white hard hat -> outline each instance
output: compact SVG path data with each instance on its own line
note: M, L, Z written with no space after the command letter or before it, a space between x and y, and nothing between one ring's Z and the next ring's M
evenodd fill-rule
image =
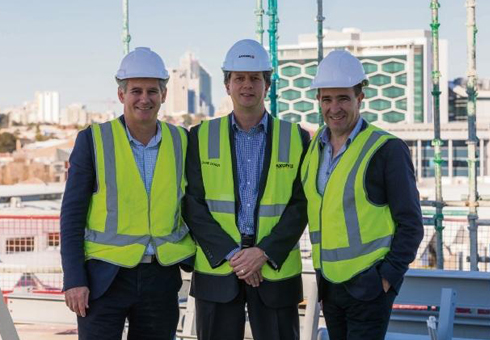
M311 84L311 89L328 88L347 88L352 87L360 83L367 85L368 81L361 62L349 52L344 50L334 50L329 53L321 62L317 70L317 73Z
M169 78L169 74L165 67L164 63L160 56L147 47L138 47L129 53L122 59L120 67L115 77L121 80L132 78L150 78L167 79Z
M221 69L224 71L252 72L265 71L271 71L272 68L268 53L261 44L254 40L249 39L245 39L237 42L233 45L227 53Z

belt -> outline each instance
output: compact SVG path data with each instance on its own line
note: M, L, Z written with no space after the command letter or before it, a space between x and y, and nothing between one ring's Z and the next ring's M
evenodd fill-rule
M156 255L144 255L141 260L140 263L151 263L155 261L157 261Z
M251 235L241 234L241 248L243 249L253 247L255 242L255 235Z

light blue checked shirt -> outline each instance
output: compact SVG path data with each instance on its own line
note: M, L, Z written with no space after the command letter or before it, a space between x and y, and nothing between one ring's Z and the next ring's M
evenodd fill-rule
M346 142L339 151L335 157L333 157L333 148L330 142L330 131L327 127L325 129L320 137L319 143L321 148L320 165L317 177L317 190L323 197L326 186L331 174L339 162L341 157L345 152L349 146L361 130L363 119L359 118L353 130L349 136Z
M239 127L232 112L232 127L234 131L234 139L236 156L238 183L238 188L240 199L240 205L238 209L238 227L241 234L251 235L255 234L254 215L259 188L260 177L262 172L266 141L268 118L267 113L264 113L263 117L259 123L247 132ZM237 247L225 257L229 260L236 253L241 249Z
M147 192L148 196L150 195L151 186L159 149L159 147L162 137L161 126L157 121L157 133L152 138L146 146L137 140L133 138L126 124L126 131L134 157ZM145 255L153 255L155 252L151 243L149 243L146 248Z

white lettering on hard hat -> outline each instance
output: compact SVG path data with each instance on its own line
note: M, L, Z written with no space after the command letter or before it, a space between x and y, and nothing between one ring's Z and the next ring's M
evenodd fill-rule
M253 55L243 54L245 55L239 55L238 58L250 58L254 59L256 57Z

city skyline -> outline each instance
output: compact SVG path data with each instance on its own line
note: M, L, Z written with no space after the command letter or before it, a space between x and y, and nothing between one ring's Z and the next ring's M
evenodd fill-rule
M32 101L35 91L56 91L60 93L60 107L64 108L73 103L83 103L90 109L104 110L111 102L117 100L114 75L122 56L122 10L121 1L111 0L100 3L93 0L71 3L54 0L39 2L28 0L21 0L14 2L3 2L0 6L0 43L2 47L0 60L0 103L0 111L7 107L20 105L26 101ZM215 1L206 4L195 1L182 1L178 3L167 3L150 0L143 3L130 1L130 17L131 49L137 46L149 46L162 55L168 68L178 68L180 57L190 50L211 75L213 104L216 108L225 94L220 67L227 49L239 38L255 38L255 1ZM380 31L406 29L430 29L430 1L418 0L409 4L382 0L370 5L358 0L346 1L324 1L324 27L339 30L348 27L356 27L363 31ZM466 14L465 1L445 3L441 1L440 16L440 37L449 41L449 79L466 76ZM279 1L279 45L295 44L300 34L316 33L316 1L304 2L299 7L294 0ZM489 46L483 42L490 40L490 2L479 1L477 5L477 71L480 78L490 78ZM266 31L268 18L264 16L264 27ZM268 42L268 36L265 32L264 41Z

